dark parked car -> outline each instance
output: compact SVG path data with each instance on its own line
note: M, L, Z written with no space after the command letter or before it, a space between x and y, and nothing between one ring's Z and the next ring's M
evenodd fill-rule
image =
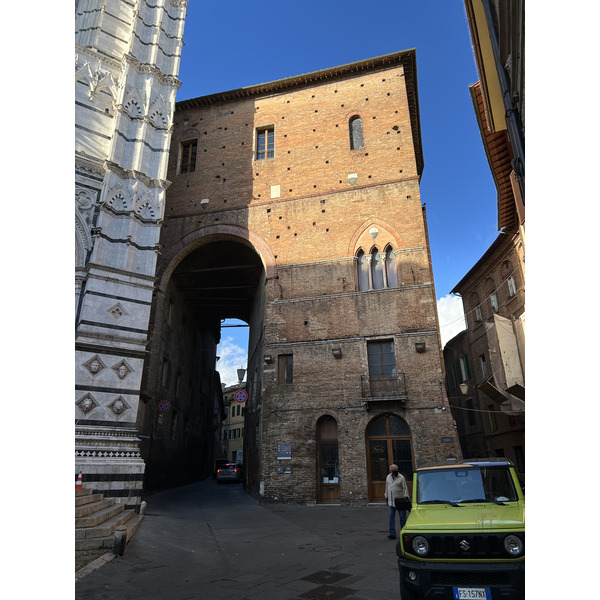
M226 481L233 481L235 482L242 481L242 465L237 463L227 463L218 468L216 477L218 484Z

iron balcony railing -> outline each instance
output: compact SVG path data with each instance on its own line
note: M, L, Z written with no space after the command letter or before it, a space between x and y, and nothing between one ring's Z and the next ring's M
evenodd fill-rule
M406 375L403 373L398 373L396 377L378 378L372 378L368 375L361 375L361 389L363 399L372 401L385 400L397 400L406 401L407 397L406 384Z

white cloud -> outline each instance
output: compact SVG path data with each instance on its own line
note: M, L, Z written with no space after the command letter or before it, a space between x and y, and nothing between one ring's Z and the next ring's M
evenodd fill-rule
M440 328L442 348L451 339L461 331L466 329L462 298L457 296L448 295L437 300L437 306Z
M239 381L237 373L237 369L242 368L246 369L247 363L247 347L242 347L236 343L233 337L228 336L222 339L217 349L217 354L220 358L217 363L217 370L220 374L221 382L226 384L226 386L234 385Z

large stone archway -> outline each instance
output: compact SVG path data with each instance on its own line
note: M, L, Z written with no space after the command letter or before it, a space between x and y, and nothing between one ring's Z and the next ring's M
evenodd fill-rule
M142 401L137 422L145 438L141 443L141 452L146 464L145 489L150 490L167 485L180 485L209 476L214 458L220 456L220 426L225 416L220 378L216 369L217 361L216 350L221 336L221 321L230 318L240 319L249 325L249 356L261 355L265 297L264 286L267 270L274 270L274 260L268 248L258 237L239 227L203 227L186 236L169 248L159 262L158 275L149 327L150 344L142 384ZM253 385L249 374L248 385Z

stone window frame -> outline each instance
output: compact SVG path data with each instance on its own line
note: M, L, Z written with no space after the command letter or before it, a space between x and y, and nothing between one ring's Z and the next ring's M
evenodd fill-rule
M191 139L180 141L180 155L178 165L178 174L182 174L195 172L198 147L198 138Z
M277 380L278 385L293 385L293 354L282 354L278 356L278 362L277 371L278 375Z
M398 288L399 284L398 274L395 257L395 252L392 244L386 243L381 253L377 245L373 246L368 254L361 247L356 251L357 275L358 287L359 291L368 291L385 289Z
M363 150L365 146L364 141L364 135L363 120L361 114L353 114L348 118L349 138L350 150ZM360 125L360 128L357 126Z
M262 126L256 128L256 133L255 137L256 145L255 160L262 160L274 158L275 148L275 124L270 124Z

